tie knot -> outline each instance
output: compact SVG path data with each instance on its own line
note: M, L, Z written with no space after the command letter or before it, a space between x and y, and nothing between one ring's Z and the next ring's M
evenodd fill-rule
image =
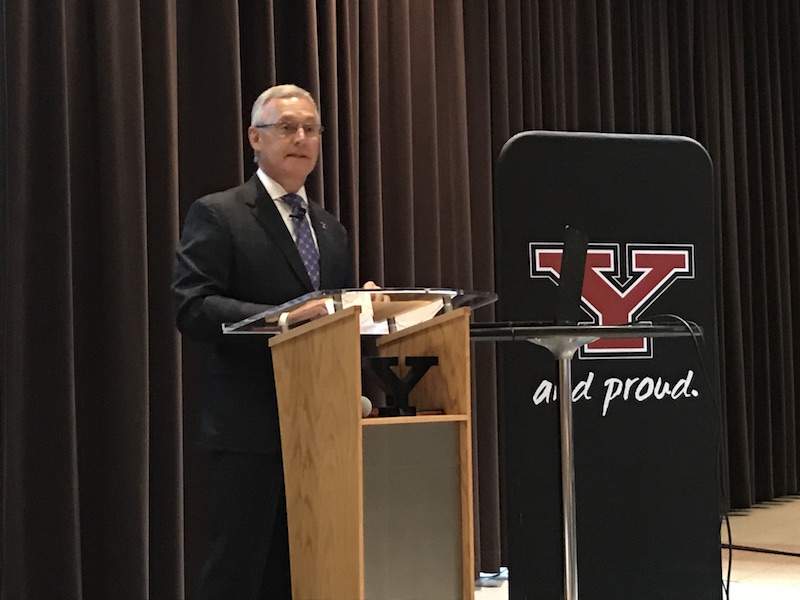
M283 196L283 200L288 204L291 209L293 216L301 216L305 214L305 211L302 206L302 197L294 193L290 193Z

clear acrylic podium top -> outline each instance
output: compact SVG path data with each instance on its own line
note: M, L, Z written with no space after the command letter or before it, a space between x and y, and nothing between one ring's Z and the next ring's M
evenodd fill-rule
M406 328L428 320L441 313L465 306L476 309L496 301L498 296L494 293L442 288L383 288L377 289L353 288L337 290L321 290L309 293L235 323L227 323L222 326L223 334L274 335L307 322L310 318L295 319L290 315L308 309L315 313L314 318L324 314L330 314L355 305L361 306L360 327L361 335L381 335Z

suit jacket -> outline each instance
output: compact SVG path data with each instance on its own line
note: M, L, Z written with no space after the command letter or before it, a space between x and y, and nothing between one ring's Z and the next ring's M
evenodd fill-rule
M222 336L221 324L238 321L312 291L312 285L291 235L275 205L256 176L243 185L201 198L191 205L184 224L172 286L177 325L181 332L212 345L204 381L199 443L212 448L256 452L278 452L280 447L276 397L270 351L265 339L246 336ZM321 290L352 287L351 258L345 229L332 215L310 201L309 214L320 252Z

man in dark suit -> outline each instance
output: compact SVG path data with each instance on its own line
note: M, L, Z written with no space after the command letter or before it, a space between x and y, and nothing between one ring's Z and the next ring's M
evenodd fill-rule
M319 155L322 127L317 106L308 92L290 84L267 89L254 103L248 135L259 168L246 184L194 201L185 219L172 287L178 327L182 333L212 345L205 378L199 442L211 452L212 545L200 579L203 599L291 598L285 504L276 397L270 353L265 339L226 339L220 330L223 323L236 322L314 290L351 287L351 258L345 228L330 214L307 198L304 184Z

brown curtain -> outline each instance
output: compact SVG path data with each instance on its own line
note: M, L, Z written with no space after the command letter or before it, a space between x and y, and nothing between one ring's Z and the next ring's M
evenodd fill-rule
M493 164L504 141L524 129L673 133L694 137L707 147L715 164L719 226L718 294L721 366L731 498L736 508L798 491L798 376L794 367L800 292L799 139L800 83L800 5L795 1L469 0L219 0L214 2L69 0L4 0L2 82L2 314L2 527L0 598L190 598L204 539L203 465L193 445L202 348L176 335L167 292L181 215L198 196L234 185L253 172L252 156L243 136L251 103L260 91L277 82L297 82L318 96L326 128L321 164L312 177L311 192L348 227L360 280L373 279L390 286L437 285L489 290L494 288ZM497 410L493 348L475 345L476 529L481 570L496 570L502 562L502 417ZM476 319L491 320L492 308L477 310Z

